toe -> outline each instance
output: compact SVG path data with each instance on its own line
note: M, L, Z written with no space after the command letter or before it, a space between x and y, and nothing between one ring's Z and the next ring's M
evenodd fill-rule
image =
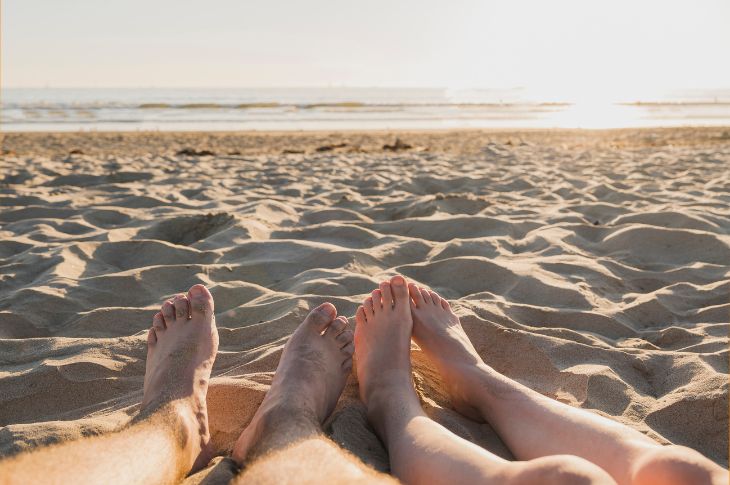
M354 342L349 342L342 347L340 351L348 357L351 357L354 353L355 348L354 346Z
M366 320L366 313L364 308L361 304L360 308L359 306L355 315L356 324L360 325L365 324Z
M154 315L153 320L153 325L152 325L156 332L157 331L164 331L165 329L165 322L163 316L161 312L159 312Z
M400 275L396 275L390 280L390 284L394 305L394 306L399 307L408 305L408 288L405 279Z
M424 288L420 286L420 292L424 301L424 304L432 304L432 300L430 295L428 291Z
M445 299L441 299L441 305L444 310L449 310L450 308L450 306L447 300Z
M346 345L354 340L354 335L352 330L350 329L346 329L336 337L337 342L341 344L341 346L345 346Z
M424 301L419 289L415 284L412 283L408 285L408 290L411 297L416 307L419 307L423 305Z
M182 295L178 295L174 298L173 303L175 311L175 315L177 322L183 322L189 319L189 303L188 298Z
M214 312L214 300L209 290L203 284L196 284L190 288L187 295L190 305L190 317L200 314L204 315L212 315Z
M165 321L166 327L168 327L175 322L175 309L171 301L167 300L169 301L164 302L161 308L161 312Z
M150 328L148 332L147 338L147 342L148 346L151 346L157 343L157 338L155 328Z
M326 329L333 321L337 314L336 308L333 304L326 302L311 311L306 318L304 323L320 333Z
M382 296L382 292L380 289L376 289L371 293L371 297L373 306L374 313L376 313L381 310L382 310L383 306Z
M435 292L434 291L430 291L430 293L431 299L434 304L435 305L440 306L441 297Z
M340 334L346 328L348 323L347 318L343 316L338 316L327 329L327 333L336 336Z
M373 297L369 297L364 300L363 305L366 311L366 316L367 316L369 320L374 314L375 313L374 308Z
M348 357L343 361L342 366L343 370L345 373L349 373L352 369L353 362L352 357Z
M390 283L388 281L380 283L380 290L382 294L382 300L383 308L387 309L393 307L394 303L392 291Z

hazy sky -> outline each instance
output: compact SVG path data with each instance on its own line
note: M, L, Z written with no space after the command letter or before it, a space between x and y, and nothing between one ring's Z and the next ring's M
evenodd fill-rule
M2 86L195 87L323 86L526 87L552 95L588 96L597 91L635 94L670 88L730 87L730 0L614 0L610 1L512 0L495 1L481 0L371 0L356 2L337 0L206 0L3 0L2 5Z

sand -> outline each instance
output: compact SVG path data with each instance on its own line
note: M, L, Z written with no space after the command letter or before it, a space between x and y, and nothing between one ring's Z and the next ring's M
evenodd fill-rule
M209 396L213 440L225 455L263 397L287 338L312 306L329 300L347 317L380 280L397 272L443 294L452 302L483 359L499 371L547 395L611 417L661 441L691 446L725 467L728 463L728 336L730 317L730 129L666 129L662 130L490 132L483 131L387 133L188 133L6 134L2 139L0 230L0 455L10 455L34 446L114 429L134 414L140 401L145 363L145 332L162 300L199 282L209 286L215 298L221 344ZM457 433L508 458L510 454L489 426L473 423L451 410L436 372L414 346L415 383L429 415ZM387 470L387 454L367 423L353 374L326 431L337 442L380 470ZM208 478L221 477L223 461ZM191 479L193 483L212 472L207 469Z

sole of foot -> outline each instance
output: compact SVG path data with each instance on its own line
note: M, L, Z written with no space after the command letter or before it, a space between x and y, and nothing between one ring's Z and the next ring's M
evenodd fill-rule
M147 344L148 348L144 384L144 393L140 415L143 416L167 406L177 414L181 423L186 448L191 452L191 472L206 465L211 457L206 401L207 388L218 347L218 336L214 314L214 304L212 296L205 286L199 284L191 287L187 294L180 294L163 304L160 311L153 318L153 325L148 334Z
M251 422L243 432L234 447L233 458L240 465L252 455L261 454L321 432L321 425L329 416L335 408L352 368L352 358L354 351L353 334L345 317L338 317L335 307L329 303L324 303L310 312L291 336L284 349L270 388Z
M452 310L449 303L434 291L430 291L411 283L408 288L411 300L411 313L413 317L413 338L421 349L436 366L442 377L454 407L459 413L476 420L482 420L481 413L470 404L469 392L473 387L474 375L481 372L479 366L485 364L470 341L458 318Z

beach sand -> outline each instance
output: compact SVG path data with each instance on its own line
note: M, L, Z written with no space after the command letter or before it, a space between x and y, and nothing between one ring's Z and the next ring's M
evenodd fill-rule
M329 300L348 318L380 280L397 272L449 298L479 352L490 366L544 394L616 419L661 441L693 447L724 467L728 465L728 336L730 317L730 128L600 131L494 131L331 133L187 133L5 134L2 139L0 229L0 455L13 454L32 447L114 429L133 416L140 401L145 363L145 333L162 301L198 282L209 286L215 298L221 344L208 397L212 437L221 454L226 454L265 394L286 339L312 306ZM354 372L336 411L324 428L331 438L377 469L388 470L387 453L367 423ZM511 455L488 425L475 424L451 410L437 374L415 345L412 351L416 387L429 415L456 433L503 456ZM189 479L223 480L231 465L217 458L216 465Z

